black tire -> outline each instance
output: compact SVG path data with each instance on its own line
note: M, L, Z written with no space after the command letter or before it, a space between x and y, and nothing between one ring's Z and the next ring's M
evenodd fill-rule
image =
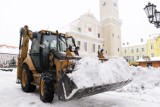
M31 84L32 80L33 82L33 77L32 73L29 69L27 65L23 65L22 68L22 72L21 83L21 87L24 92L34 92L36 90L36 86Z
M40 99L44 102L52 102L54 97L54 78L53 74L52 74L48 72L47 73L43 73L41 76L40 81L40 89L39 87L40 91Z

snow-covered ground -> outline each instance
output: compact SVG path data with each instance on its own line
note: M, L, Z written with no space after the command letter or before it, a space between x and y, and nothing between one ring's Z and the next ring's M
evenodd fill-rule
M65 102L59 101L57 97L55 95L54 101L51 103L44 103L40 100L39 96L39 92L38 87L35 93L26 93L21 90L20 84L16 84L16 69L15 69L11 72L0 71L0 107L152 107L160 107L160 69L151 68L133 67L129 67L128 72L132 75L133 79L131 83L124 87L115 91L111 91L99 94L84 98L76 100L73 100ZM126 65L121 63L121 61L120 62L116 62L114 63L118 65L117 70L118 68L120 73L126 66ZM122 66L119 68L119 65Z

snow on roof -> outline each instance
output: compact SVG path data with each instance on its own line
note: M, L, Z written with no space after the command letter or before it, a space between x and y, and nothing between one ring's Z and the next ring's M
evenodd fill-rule
M146 37L147 38L142 38L137 40L133 40L132 42L123 43L123 47L128 47L135 46L146 45L149 40L157 41L155 40L160 37L160 34L153 34Z
M18 47L5 45L0 45L0 53L5 53L14 54L18 54L18 49L19 51Z
M141 62L152 61L160 61L160 57L148 57L150 58L145 59L147 58L141 58L138 60L137 61L137 62Z
M135 46L146 45L147 44L147 40L143 40L143 42L138 42L136 41L131 43L127 43L122 45L124 47L128 47Z
M89 18L91 20L95 20L97 23L98 21L94 15L89 11L80 16L81 17L85 18Z

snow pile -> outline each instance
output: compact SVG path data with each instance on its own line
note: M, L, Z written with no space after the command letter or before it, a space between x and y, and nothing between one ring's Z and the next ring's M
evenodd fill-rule
M92 96L76 100L74 100L63 102L57 99L59 98L55 95L54 99L52 103L46 103L42 102L39 98L39 88L33 93L26 93L22 91L21 86L20 84L16 84L16 73L17 69L15 68L13 68L13 72L1 72L1 69L0 72L0 86L1 84L0 91L0 107L160 107L160 87L157 87L154 91L148 91L148 95L144 94L134 93L134 94L130 92L126 93L127 92L116 92L112 91L104 93L99 94Z
M128 63L123 59L122 58L118 58L108 59L110 60L102 63L98 58L90 57L85 57L83 58L77 62L75 69L77 70L72 73L67 75L74 81L78 88L89 87L91 87L95 85L97 86L98 85L114 83L129 80L127 79L132 79L132 76L129 67Z
M130 69L131 67L133 78L134 78L131 83L124 87L123 87L121 91L126 92L132 92L145 93L149 90L154 89L158 87L160 87L160 68L155 68L151 67L147 68L139 67L135 67L131 66Z

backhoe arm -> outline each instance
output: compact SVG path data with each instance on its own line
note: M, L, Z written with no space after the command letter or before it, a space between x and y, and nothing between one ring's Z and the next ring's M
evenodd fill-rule
M18 61L17 74L17 82L20 82L21 78L22 68L21 67L24 60L27 56L28 50L29 40L32 40L33 36L32 30L31 32L26 24L22 29L21 27L20 34L19 49Z

